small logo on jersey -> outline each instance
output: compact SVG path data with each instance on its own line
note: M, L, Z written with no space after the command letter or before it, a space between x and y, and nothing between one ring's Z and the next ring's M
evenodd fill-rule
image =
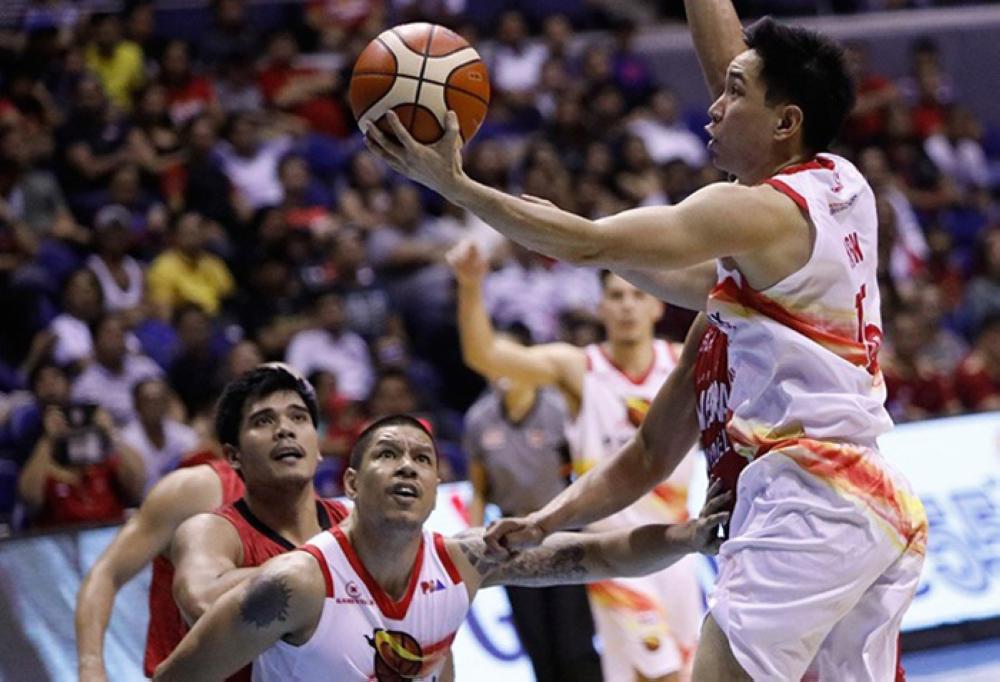
M402 682L419 677L425 664L422 648L415 638L404 632L376 629L371 637L364 637L374 651L374 669L376 682Z
M628 420L631 425L638 428L641 424L649 410L650 404L650 400L639 397L626 397L624 400Z
M654 636L648 636L643 638L642 642L644 647L649 651L653 652L658 650L661 644L659 638Z
M856 266L862 262L864 257L857 232L853 232L844 237L844 244L846 252L852 268Z
M372 599L367 599L363 597L363 593L354 581L349 581L344 588L348 596L345 598L341 597L335 598L335 602L340 604L370 605L374 603Z
M420 581L421 594L426 594L444 590L446 586L438 579L433 580Z

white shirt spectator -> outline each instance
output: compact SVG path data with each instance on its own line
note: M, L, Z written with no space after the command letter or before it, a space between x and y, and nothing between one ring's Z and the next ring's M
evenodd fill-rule
M142 303L144 288L144 276L142 268L138 262L130 256L125 256L122 262L128 281L124 288L120 287L104 261L96 255L91 255L87 261L87 266L95 273L102 289L104 298L104 306L106 311L119 311L132 309Z
M929 247L912 206L905 194L898 187L890 186L882 191L882 195L893 210L895 216L896 240L890 255L890 273L894 281L900 284L910 283L921 270L929 254Z
M251 157L244 157L236 154L228 143L220 143L219 148L219 155L222 161L222 167L225 174L253 209L276 205L283 199L283 192L278 176L278 166L281 159L292 147L292 137L285 136L264 142L259 146L256 154Z
M86 322L67 313L61 313L50 322L49 329L56 337L55 345L53 351L53 358L57 364L66 365L81 361L89 360L93 354L93 342L91 332Z
M491 316L501 328L520 321L531 331L533 342L540 343L555 341L559 332L559 317L562 312L575 309L595 310L601 294L599 278L594 270L559 264L547 268L540 264L526 267L519 262L512 260L496 271L488 275L483 286L484 301Z
M118 425L123 425L135 418L132 390L137 381L150 377L163 375L162 369L149 357L136 354L129 354L125 358L121 372L114 373L104 366L97 362L90 364L73 383L71 395L74 402L84 402L96 404L107 410Z
M989 165L981 145L975 140L966 138L953 141L941 132L928 137L924 144L925 151L939 171L950 178L964 190L978 189L988 187L989 183Z
M338 392L355 401L366 400L374 382L373 372L369 350L364 340L358 334L348 331L335 335L324 329L308 329L297 333L292 338L287 349L285 361L305 376L322 369L334 375L337 381Z
M534 90L540 81L542 67L548 56L548 51L544 45L536 43L525 43L521 49L515 49L505 45L498 45L493 56L493 63L490 74L492 84L499 90L509 92L521 92Z
M706 147L702 140L687 128L679 124L670 126L649 118L640 118L629 123L628 130L642 139L650 157L656 164L660 165L679 159L692 168L700 168L708 162Z
M121 434L123 439L142 456L146 471L146 483L143 493L144 497L156 482L166 474L176 469L184 455L193 450L198 445L198 437L195 431L182 423L166 418L163 423L164 437L164 445L158 448L152 443L138 418L134 419L123 428Z

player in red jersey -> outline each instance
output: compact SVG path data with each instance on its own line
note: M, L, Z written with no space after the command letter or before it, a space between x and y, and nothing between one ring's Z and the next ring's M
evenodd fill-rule
M226 461L214 458L210 453L200 453L182 463L182 468L165 476L150 492L136 514L130 518L87 574L78 593L75 623L78 658L78 672L81 682L104 682L107 678L103 658L104 638L117 591L152 560L153 564L149 601L150 614L144 663L145 674L151 675L154 668L180 641L187 629L172 599L173 564L164 555L177 528L188 518L241 498L244 484Z
M173 596L188 621L193 622L221 595L254 573L260 564L297 546L347 517L348 510L340 502L318 499L312 482L320 456L316 426L318 409L312 388L299 376L279 365L265 365L245 374L227 385L217 407L216 430L228 458L245 483L244 497L206 514L200 514L184 522L176 532L170 554L176 568L173 584Z

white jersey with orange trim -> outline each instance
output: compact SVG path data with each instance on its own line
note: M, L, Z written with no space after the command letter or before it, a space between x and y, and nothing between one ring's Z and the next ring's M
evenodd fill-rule
M343 530L336 526L318 535L300 548L314 556L322 569L326 583L326 597L319 622L311 638L298 647L279 641L253 661L253 679L258 682L333 680L340 682L381 682L387 680L415 680L433 682L441 675L451 644L469 609L467 588L445 548L444 539L440 534L424 531L406 593L396 602L376 583L355 552Z
M812 252L805 265L770 288L757 292L742 277L738 269L718 262L719 281L708 299L708 318L728 336L728 361L733 373L728 404L730 412L727 431L735 449L750 459L792 439L803 438L874 446L877 437L893 425L884 407L885 385L876 359L882 339L877 265L877 223L873 191L858 170L848 160L826 153L809 162L785 169L765 182L790 197L813 223L815 236Z
M632 682L638 673L649 680L689 669L697 643L703 611L696 571L696 556L687 556L661 572L636 578L617 578L588 585L588 593L597 633L602 645L602 671L605 682ZM658 390L676 367L678 355L673 346L658 339L653 344L653 360L644 374L637 378L630 377L617 367L599 344L586 347L587 369L583 381L580 409L574 420L567 426L567 436L576 472L580 474L616 454L634 436ZM687 495L695 460L689 454L671 476L633 504L610 517L591 524L590 530L612 530L652 523L676 523L687 519Z
M575 473L581 475L601 462L612 457L631 440L648 411L650 404L661 386L677 365L678 353L672 345L662 340L654 340L653 345L653 360L643 376L633 378L617 367L600 344L586 346L587 369L584 376L579 412L567 425L566 431ZM687 507L688 486L693 470L693 458L687 455L669 478L627 508L590 526L591 530L608 530L633 527L644 524L682 522L688 518Z

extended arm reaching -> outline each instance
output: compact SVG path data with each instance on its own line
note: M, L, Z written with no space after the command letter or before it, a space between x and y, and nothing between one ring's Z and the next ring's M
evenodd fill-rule
M723 91L726 71L731 60L746 49L741 24L731 0L684 0L685 8L690 29L703 74L711 96L716 99Z
M590 582L613 577L639 576L664 569L685 555L694 552L715 554L721 542L717 528L728 520L729 513L722 510L729 502L732 493L723 493L721 485L716 481L709 491L709 497L698 519L675 525L652 524L626 530L598 533L557 533L547 538L540 546L505 557L497 557L487 550L480 528L452 541L462 556L460 565L467 567L466 573L482 587L505 584L535 587Z

